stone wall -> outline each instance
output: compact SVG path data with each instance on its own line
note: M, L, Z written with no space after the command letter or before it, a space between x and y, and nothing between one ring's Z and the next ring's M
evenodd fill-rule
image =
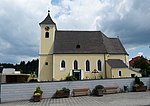
M1 102L17 101L20 100L27 100L31 99L34 91L35 91L36 87L36 86L40 85L40 86L43 91L43 98L51 98L57 89L60 89L64 87L68 88L72 91L73 88L78 88L87 87L91 89L92 90L96 85L111 86L121 86L119 87L123 89L123 86L128 86L130 91L132 90L132 86L133 84L134 78L129 78L125 79L108 79L94 80L76 81L70 81L54 82L50 82L32 83L27 83L9 84L1 84ZM148 86L148 89L150 89L150 77L145 77L147 78L140 78L144 83L144 84Z

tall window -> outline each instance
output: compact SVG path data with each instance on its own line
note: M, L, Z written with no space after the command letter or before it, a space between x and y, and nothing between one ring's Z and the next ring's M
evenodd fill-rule
M98 60L97 65L98 71L101 71L101 62L102 61Z
M65 68L65 61L63 59L61 62L61 68Z
M86 71L90 71L90 63L88 59L86 62Z
M45 32L45 38L49 38L49 32Z
M74 64L74 69L78 69L78 63L75 59Z
M119 76L122 76L122 72L120 70L119 72Z

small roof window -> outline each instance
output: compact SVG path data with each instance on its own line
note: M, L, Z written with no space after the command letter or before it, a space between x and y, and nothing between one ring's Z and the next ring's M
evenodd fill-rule
M80 47L79 43L77 46L76 44L76 48L79 49Z

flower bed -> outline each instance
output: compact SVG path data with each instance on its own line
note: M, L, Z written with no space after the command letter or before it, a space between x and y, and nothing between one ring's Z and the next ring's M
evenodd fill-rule
M53 97L56 98L66 98L70 96L70 90L66 88L62 88L61 90L57 90L54 95Z

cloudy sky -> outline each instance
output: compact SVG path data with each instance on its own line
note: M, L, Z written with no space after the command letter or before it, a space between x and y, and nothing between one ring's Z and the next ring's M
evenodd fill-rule
M119 37L123 44L129 54L129 59L138 55L143 55L148 58L150 58L150 0L0 0L0 64L5 62L10 63L18 63L23 60L26 61L31 60L35 58L38 58L39 54L40 30L39 22L41 22L47 15L47 10L50 9L50 13L52 18L56 24L58 29L65 30L96 30L101 31L109 37L115 37L119 36Z

